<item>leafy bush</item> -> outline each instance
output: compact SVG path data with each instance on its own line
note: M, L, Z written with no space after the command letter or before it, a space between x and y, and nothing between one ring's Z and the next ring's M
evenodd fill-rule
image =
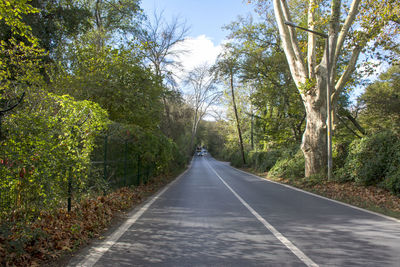
M400 192L400 140L397 135L390 131L385 131L353 141L350 146L348 155L344 166L336 171L335 175L338 180L347 181L354 181L363 185L379 185L389 190L394 193L399 194Z
M250 152L249 156L249 160L252 167L258 171L262 172L269 171L275 164L282 154L282 150L269 150L271 151Z
M0 181L1 211L8 211L18 207L25 210L40 209L57 205L61 199L65 200L69 181L73 184L74 188L82 188L87 181L90 158L96 135L108 124L107 113L96 104L89 101L75 101L72 97L55 95L44 92L38 92L37 95L30 95L27 99L31 105L22 105L12 114L5 118L3 127L8 130L0 142L1 149L0 160Z
M239 168L244 166L241 152L238 150L239 151L232 152L229 156L228 160L230 161L232 166L237 167ZM248 154L245 150L245 158L247 161L248 157Z
M359 140L355 140L351 143L346 161L344 167L336 172L336 176L340 176L339 180L350 180L365 185L372 185L383 181L385 177L395 152L393 149L398 139L393 133L388 131L375 134L371 136L365 137Z
M400 195L400 140L397 140L396 145L392 147L393 153L392 159L391 161L387 169L388 169L386 176L383 182L382 181L382 186L394 193Z
M291 153L288 153L278 160L275 165L271 168L269 173L268 174L269 176L278 177L289 178L293 179L296 178L303 177L305 172L305 162L303 154L301 150L299 149L296 154L292 155Z

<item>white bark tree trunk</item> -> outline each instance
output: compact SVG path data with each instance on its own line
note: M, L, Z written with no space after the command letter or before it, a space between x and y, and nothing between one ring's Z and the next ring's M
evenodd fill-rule
M317 81L314 87L309 89L311 94L305 94L304 99L305 99L304 103L306 112L306 128L302 140L301 148L305 158L305 176L308 177L312 175L326 173L327 165L327 127L326 120L327 116L326 93L326 69L321 66L316 70L315 76Z
M326 52L320 63L317 66L316 59L316 45L315 34L311 33L308 34L308 50L306 56L302 55L298 42L296 34L296 29L285 24L286 21L291 22L290 14L288 6L285 0L273 0L274 7L274 11L283 47L289 66L292 76L302 98L306 112L306 129L303 135L301 148L305 157L305 176L308 177L312 175L326 173L327 163L327 125L326 121L327 115L327 82L328 78ZM330 79L332 91L330 96L333 108L335 106L338 95L345 85L354 69L362 47L355 47L350 61L346 69L342 75L337 81L335 86L333 86L336 80L336 68L339 55L343 47L344 39L348 32L350 27L354 20L358 11L358 7L361 0L353 0L347 17L341 28L339 24L341 0L332 0L329 33L329 44L331 48L329 56L330 68L331 75ZM314 13L318 2L314 0L308 0L308 27L313 31L315 23Z

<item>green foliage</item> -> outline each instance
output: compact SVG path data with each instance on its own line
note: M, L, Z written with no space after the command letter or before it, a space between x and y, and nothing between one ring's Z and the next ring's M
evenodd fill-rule
M8 26L12 34L7 39L15 38L13 37L17 36L26 38L29 42L33 43L37 43L37 39L32 36L31 31L31 27L25 24L22 20L22 15L33 14L40 12L25 1L12 0L10 1L0 1L0 18L1 24Z
M38 40L32 34L29 26L22 22L22 15L37 13L38 11L24 1L1 1L0 6L0 30L4 27L8 27L10 32L5 37L3 31L0 32L2 38L0 38L0 80L2 81L0 87L0 99L5 99L12 89L21 85L28 86L39 82L40 78L38 74L41 62L41 58L45 55L44 50L38 46Z
M276 177L280 177L294 179L304 176L305 170L305 162L303 154L301 150L299 150L294 154L293 154L289 151L286 155L282 156L270 170L271 171L267 174L270 176Z
M276 163L281 156L282 155L282 151L277 149L274 150L264 151L257 152L259 151L251 151L249 154L249 162L254 169L260 172L262 172L269 171Z
M230 55L234 60L224 62L218 69L226 74L228 63L233 64L234 76L238 96L237 107L239 111L239 117L242 117L241 126L245 140L249 143L252 135L253 145L252 149L268 150L272 147L283 147L300 143L304 128L305 110L294 83L291 77L289 68L280 44L276 26L269 20L255 23L249 16L248 18L240 18L226 27L230 32L229 36L230 42L225 45L225 55ZM240 101L245 98L248 101Z
M238 168L243 167L245 167L243 163L242 155L240 151L239 150L237 151L231 151L228 155L227 160L229 160L231 165ZM245 150L245 157L247 163L248 155L248 154Z
M390 131L386 131L365 137L360 140L356 140L352 142L349 149L349 153L344 166L336 172L337 179L341 180L354 181L360 184L367 185L380 185L390 190L395 193L399 193L399 181L398 171L400 166L399 155L400 141L399 136Z
M384 181L383 180L382 186L395 194L400 195L400 164L397 159L397 161L398 162L393 162L391 165L389 170ZM396 158L398 159L399 157Z
M38 0L33 0L29 3L39 11L33 14L28 14L22 17L24 22L31 27L32 33L38 40L41 47L49 52L49 57L44 58L48 61L50 56L54 60L60 60L62 57L62 51L67 39L71 39L84 33L91 28L90 17L91 19L91 11L81 3L83 1L51 0L44 1Z
M385 73L381 74L380 79L367 87L364 93L360 97L359 101L364 107L360 115L361 122L365 125L365 128L372 132L381 131L385 129L389 129L398 133L400 133L400 65L394 65Z
M128 124L134 124L146 129L155 129L158 125L162 106L160 101L162 90L158 79L151 73L150 69L146 68L141 65L140 58L135 55L135 47L114 49L110 46L106 46L99 50L97 46L89 41L87 42L76 44L75 49L71 55L72 64L65 66L65 70L62 74L56 73L55 81L53 85L54 92L68 93L79 99L86 99L94 101L100 104L100 106L108 111L111 120L121 123Z
M58 204L67 194L67 180L71 178L75 189L84 187L88 177L87 169L90 163L90 155L93 149L95 137L107 124L107 113L96 104L88 101L76 101L69 96L58 96L41 91L34 94L28 94L26 103L11 115L6 117L2 126L6 129L5 138L1 142L1 151L0 186L2 207L8 207L8 209L21 208L29 211L32 207L50 207ZM8 201L8 205L3 205Z

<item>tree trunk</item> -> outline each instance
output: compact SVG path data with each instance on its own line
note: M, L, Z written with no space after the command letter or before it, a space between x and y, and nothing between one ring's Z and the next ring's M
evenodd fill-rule
M301 148L303 152L305 159L305 176L308 177L315 174L321 174L326 172L327 160L327 141L326 124L325 122L326 116L321 114L326 113L325 109L323 113L321 110L322 108L317 105L313 104L306 103L307 116L306 123L306 127L305 131L303 135Z
M326 107L327 101L326 89L327 79L330 79L331 91L331 108L334 108L337 101L338 96L348 81L355 68L359 56L363 48L367 43L368 39L364 38L354 47L349 61L344 71L338 79L336 79L337 71L337 64L346 38L352 25L356 18L361 0L352 0L346 17L341 27L340 20L342 17L340 13L341 7L341 0L331 0L331 10L328 36L324 36L325 33L317 35L327 38L329 45L325 45L324 55L320 64L317 65L316 58L317 47L315 37L315 32L309 31L314 29L315 23L315 13L318 9L318 5L319 1L312 0L308 1L308 8L307 21L309 30L292 24L289 8L286 0L273 0L274 12L278 27L284 51L289 65L290 71L304 103L307 116L306 129L303 135L301 147L305 157L305 173L306 177L316 174L320 174L326 171L327 167L327 125L326 121L327 109ZM296 32L299 29L308 31L307 59L303 56L300 47ZM313 86L311 84L316 80L317 84Z
M241 131L239 119L237 111L236 103L235 98L234 91L233 78L233 74L231 70L230 77L230 83L232 98L233 107L235 115L237 126L238 133L240 146L243 163L245 165L246 163L244 151L243 141Z
M327 91L326 86L326 74L320 72L325 72L327 68L320 66L320 67L316 74L317 82L313 89L311 87L309 93L304 94L304 102L306 113L306 128L303 134L301 148L305 158L305 177L308 177L312 175L322 175L326 173L327 167L327 130L326 117L327 113L326 96Z
M192 130L191 135L191 139L190 143L189 152L190 153L192 152L194 139L197 133L197 129L199 121L198 117L198 113L196 109L194 116Z

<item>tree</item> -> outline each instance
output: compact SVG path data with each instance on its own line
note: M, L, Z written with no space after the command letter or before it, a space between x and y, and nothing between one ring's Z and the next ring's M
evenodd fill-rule
M110 116L110 119L116 122L127 124L134 124L145 129L153 129L157 128L160 122L162 109L161 102L162 87L157 77L152 73L150 69L143 66L142 59L133 48L116 48L106 45L99 50L96 44L83 42L75 45L76 48L70 58L71 62L69 69L56 77L52 85L55 91L63 94L67 93L72 95L78 99L89 100L99 103L101 107L107 110Z
M365 92L360 96L359 101L363 108L360 114L360 119L364 122L363 125L371 132L375 132L390 129L400 134L400 65L394 65L386 72L380 75L379 80L368 86Z
M229 85L231 95L232 99L232 104L235 116L236 123L239 142L240 148L243 164L246 164L242 134L238 112L236 104L235 93L235 85L234 80L238 70L238 66L237 57L233 55L227 51L226 53L221 55L219 60L216 62L217 73L221 78L226 80Z
M326 5L314 0L309 1L307 7L307 21L305 26L312 30L328 31L330 52L329 57L330 66L327 66L328 59L323 55L327 54L318 51L320 41L317 41L317 36L312 33L308 33L307 47L301 47L295 28L287 26L284 21L292 21L289 5L285 0L273 0L274 11L283 47L290 69L292 76L300 94L306 110L306 127L302 140L302 150L305 157L305 173L306 177L316 174L321 174L326 170L327 156L327 145L326 117L327 113L326 104L326 86L328 81L332 86L331 99L333 108L335 108L339 95L345 87L355 69L359 56L370 40L376 40L388 24L389 20L398 19L398 14L389 16L391 8L399 5L394 1L387 0L383 5L375 1L369 1L353 0L347 12L343 11L345 7L340 0L333 0L331 4L330 15L326 17L323 16ZM352 31L351 26L357 21L361 28ZM360 9L366 10L367 16L357 16ZM338 68L339 63L347 62L345 68ZM265 5L266 1L257 1L261 5ZM302 48L307 51L307 56L303 55ZM328 69L332 76L327 77ZM377 8L371 13L370 8ZM320 59L319 64L316 59Z
M167 136L172 136L171 128L170 107L169 98L174 96L176 84L175 75L171 72L171 68L180 68L180 63L176 60L178 55L185 51L181 49L177 49L177 45L184 41L189 29L178 17L173 18L170 22L165 21L162 11L160 14L154 13L153 21L147 19L143 25L143 29L137 33L136 37L144 49L143 55L150 63L155 73L163 82L166 86L162 98L164 106L165 115L163 120L166 125L162 125L163 131Z
M185 22L181 21L179 17L175 17L168 23L163 16L163 12L153 14L153 20L148 19L144 22L142 30L138 32L136 37L140 43L144 46L144 57L148 59L156 74L157 75L166 79L166 83L174 87L175 85L175 78L171 72L170 73L172 67L179 68L181 64L177 60L180 54L184 53L185 51L176 47L176 46L184 41L189 30Z
M265 21L255 23L251 17L240 18L224 28L230 30L229 41L226 46L232 49L233 53L238 56L240 65L239 71L239 75L240 82L248 88L251 101L250 105L253 107L248 115L251 116L252 127L251 136L256 136L265 150L268 147L300 143L305 116L304 107L292 78L290 72L284 53L280 45L280 39L272 14L267 13Z
M197 133L197 130L200 122L206 114L210 106L216 103L221 95L216 86L216 77L211 71L209 66L205 64L196 67L191 71L190 71L186 79L185 83L192 89L192 93L188 95L188 101L193 109L193 115L191 137L190 145L189 149L192 149L194 139Z
M40 12L38 12L33 14L25 15L23 21L32 28L32 34L39 40L40 46L48 52L51 57L56 57L57 50L69 39L85 32L91 28L90 22L91 14L89 9L83 5L81 1L53 0L39 1L41 0L33 0L29 3Z
M87 3L87 8L93 12L92 15L95 27L94 35L97 41L97 46L102 48L105 44L105 40L107 40L108 35L115 33L121 33L136 32L136 28L140 25L135 21L139 18L140 11L139 0L89 0Z

